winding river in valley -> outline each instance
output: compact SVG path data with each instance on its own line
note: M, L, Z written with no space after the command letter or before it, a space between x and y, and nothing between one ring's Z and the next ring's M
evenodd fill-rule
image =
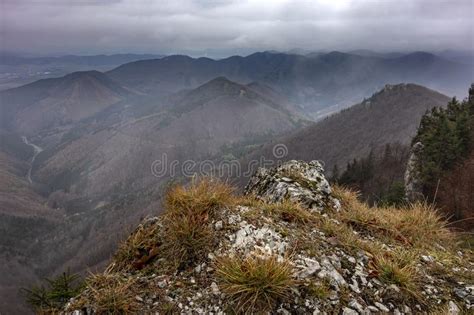
M32 171L34 164L34 162L38 154L42 152L43 150L42 148L34 144L29 142L26 136L22 136L22 140L25 144L30 146L33 148L34 152L34 153L30 161L30 166L27 175L27 179L31 185L33 182L31 176Z

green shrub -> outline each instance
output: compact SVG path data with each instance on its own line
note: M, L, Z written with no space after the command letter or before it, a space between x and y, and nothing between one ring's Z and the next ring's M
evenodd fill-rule
M46 278L47 286L34 286L30 288L24 288L20 289L20 293L24 296L26 303L34 310L39 313L43 313L54 312L54 311L62 308L69 300L80 292L82 288L82 283L79 281L80 277L76 274L71 274L69 270L56 277L51 279Z

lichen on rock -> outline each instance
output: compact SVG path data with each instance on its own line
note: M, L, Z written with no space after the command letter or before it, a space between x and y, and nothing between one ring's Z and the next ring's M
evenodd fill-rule
M320 162L315 160L308 163L301 161L292 160L272 169L259 168L256 172L250 179L244 191L245 195L253 195L257 198L265 201L274 203L289 199L294 202L297 202L310 209L319 211L323 211L328 208L339 209L339 202L331 196L331 188L324 175L324 171Z

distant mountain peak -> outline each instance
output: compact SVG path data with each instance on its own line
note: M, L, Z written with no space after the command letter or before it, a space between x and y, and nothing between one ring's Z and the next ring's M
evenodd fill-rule
M131 93L130 92L111 79L105 74L99 71L94 70L90 71L84 71L74 72L67 75L61 78L58 78L56 83L53 89L61 93L74 85L77 89L80 85L81 89L81 92L86 94L98 91L96 90L110 91L106 93L112 93L123 96Z
M86 71L78 71L70 73L64 76L64 78L76 78L86 76L99 77L103 76L103 77L107 76L105 74L99 71L95 70L90 70Z
M93 82L99 82L105 84L110 85L114 84L112 80L103 73L99 71L93 70L89 71L80 71L71 73L66 75L61 78L58 78L58 83L65 83L78 82L82 80L89 80ZM115 83L118 86L115 88L119 88L119 84Z
M234 84L238 85L238 83L232 81L227 78L228 77L223 76L219 76L211 80L204 84L204 85L209 84L216 84L227 83Z
M208 93L217 94L234 94L239 93L240 90L244 90L247 88L240 84L230 80L224 76L219 76L203 84L195 89L190 93L203 93L210 94Z
M430 93L430 92L437 93L437 92L423 86L411 83L399 83L397 84L387 84L380 90L374 94L374 96L382 94L385 94L404 91L407 92Z
M172 55L164 57L160 59L156 59L156 60L171 61L185 61L194 60L196 59L186 55L175 54L177 55Z
M425 57L430 57L432 58L437 56L433 54L428 52L422 51L416 51L406 55L407 56L413 56L411 57L415 56L422 57L427 58Z
M25 134L33 133L46 128L68 124L91 116L111 105L123 100L132 93L111 79L103 73L98 71L82 71L71 73L59 78L43 79L24 86L2 92L1 97L8 106L5 110L6 116L12 117L8 123L12 128L20 130Z
M362 57L357 55L353 55L351 54L338 51L333 51L326 54L323 54L319 56L319 59L323 60L326 62L332 63L333 62L340 62L345 61L349 58L354 57L360 59L364 57Z
M410 53L406 55L399 58L401 60L411 62L417 64L421 64L429 62L433 62L437 60L445 60L431 53L422 51L418 51L416 52Z
M294 118L298 120L302 118L296 111L293 105L289 104L285 98L279 95L269 87L262 84L252 83L254 84L244 85L230 80L224 76L219 76L190 91L180 100L178 105L174 109L179 112L187 112L213 104L217 104L224 105L230 108L244 108L257 107L266 108L266 110L271 117L270 111L277 111L279 116L285 120Z
M339 51L332 51L328 53L325 55L332 56L342 56L349 55L349 54Z

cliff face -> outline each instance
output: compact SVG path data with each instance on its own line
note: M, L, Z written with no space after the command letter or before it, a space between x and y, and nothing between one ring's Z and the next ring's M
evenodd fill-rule
M406 178L406 191L408 199L426 200L435 204L450 220L453 227L465 229L469 231L473 229L472 218L474 199L473 195L474 187L474 177L472 156L474 155L474 102L467 100L459 101L453 99L443 108L435 108L423 115L417 132L413 140L412 156L407 166Z
M422 184L418 170L418 165L420 162L420 155L424 145L420 142L416 142L411 149L410 156L407 165L404 177L405 185L405 193L406 197L409 202L414 202L418 200L423 200Z
M244 196L234 196L229 186L210 180L195 181L187 187L176 187L169 190L165 204L166 210L162 217L147 218L120 247L106 271L88 278L84 291L67 305L65 313L84 314L116 313L203 314L245 313L312 314L376 314L381 313L410 314L425 312L438 312L442 314L455 314L470 310L474 301L473 262L471 252L458 248L453 234L444 227L444 223L431 208L418 203L406 209L371 208L357 201L354 193L329 185L318 162L289 161L273 169L260 169L251 179Z

